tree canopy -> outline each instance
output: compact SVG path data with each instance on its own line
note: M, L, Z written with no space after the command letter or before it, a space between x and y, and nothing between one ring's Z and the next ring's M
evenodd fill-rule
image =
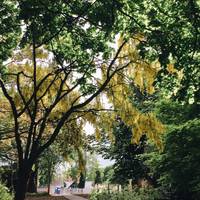
M55 141L59 134L66 132L65 139L72 139L72 146L77 149L81 146L82 128L84 123L88 121L96 126L96 136L99 137L98 125L103 124L112 140L111 127L119 116L132 130L132 142L138 143L144 133L155 142L158 147L162 147L160 136L165 128L152 112L141 113L139 109L135 108L130 99L134 91L130 90L130 85L134 86L141 93L147 93L151 95L160 88L167 96L177 98L186 102L197 103L199 94L199 73L198 68L199 62L199 3L192 1L179 2L172 0L165 2L158 0L148 1L116 0L112 1L96 0L92 1L36 0L3 0L0 4L0 85L1 91L0 95L1 137L0 145L13 146L18 160L18 182L16 190L15 200L24 199L30 171L41 154ZM110 106L104 104L105 95L109 102Z

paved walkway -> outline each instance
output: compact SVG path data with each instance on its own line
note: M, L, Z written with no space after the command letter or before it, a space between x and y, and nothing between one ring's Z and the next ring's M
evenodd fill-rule
M85 198L71 194L70 194L63 196L70 200L86 200L86 198Z

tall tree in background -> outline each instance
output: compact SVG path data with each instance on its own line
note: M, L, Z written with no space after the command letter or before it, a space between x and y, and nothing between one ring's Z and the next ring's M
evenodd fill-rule
M83 172L81 172L80 175L78 186L79 189L81 189L85 188L85 174L84 176Z
M101 174L101 173L98 169L96 172L95 181L94 179L94 184L97 185L98 188L98 185L102 183Z
M127 127L120 119L115 125L113 129L113 134L115 139L112 143L107 136L107 138L102 136L102 137L99 142L95 147L96 151L97 151L106 159L114 160L113 161L114 163L112 169L113 169L113 173L112 177L110 181L115 183L124 184L122 185L127 184L129 179L132 179L134 183L138 184L137 183L140 179L145 178L149 178L147 175L148 170L141 159L138 156L144 153L145 144L145 140L146 142L145 136L141 137L140 142L137 144L132 143L131 141L134 136L133 135L129 127Z
M61 163L61 158L59 154L58 155L58 150L56 146L52 146L45 150L41 156L42 157L38 160L39 166L38 166L39 184L42 186L47 186L47 191L49 195L50 193L50 187L55 171L56 163L57 165L60 161Z
M117 126L114 128L115 142L112 147L111 145L111 150L108 155L108 158L111 158L115 160L114 167L113 181L122 184L120 183L126 184L128 183L128 179L132 179L133 183L137 184L140 179L147 178L147 168L139 157L143 152L144 154L145 142L145 136L141 137L140 142L137 144L131 143L131 137L133 137L131 132L130 130L125 124L121 123L121 124Z

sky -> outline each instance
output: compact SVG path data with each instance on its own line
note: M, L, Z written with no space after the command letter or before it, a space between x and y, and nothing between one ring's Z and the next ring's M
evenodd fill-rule
M101 155L97 155L97 159L100 165L100 167L104 168L113 164L114 164L114 161L108 159L104 159Z

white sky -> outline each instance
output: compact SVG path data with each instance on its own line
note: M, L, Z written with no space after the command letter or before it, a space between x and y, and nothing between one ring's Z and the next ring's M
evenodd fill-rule
M107 159L102 158L102 156L101 155L97 155L97 159L100 165L100 167L103 167L104 168L113 164L114 164L114 161Z

